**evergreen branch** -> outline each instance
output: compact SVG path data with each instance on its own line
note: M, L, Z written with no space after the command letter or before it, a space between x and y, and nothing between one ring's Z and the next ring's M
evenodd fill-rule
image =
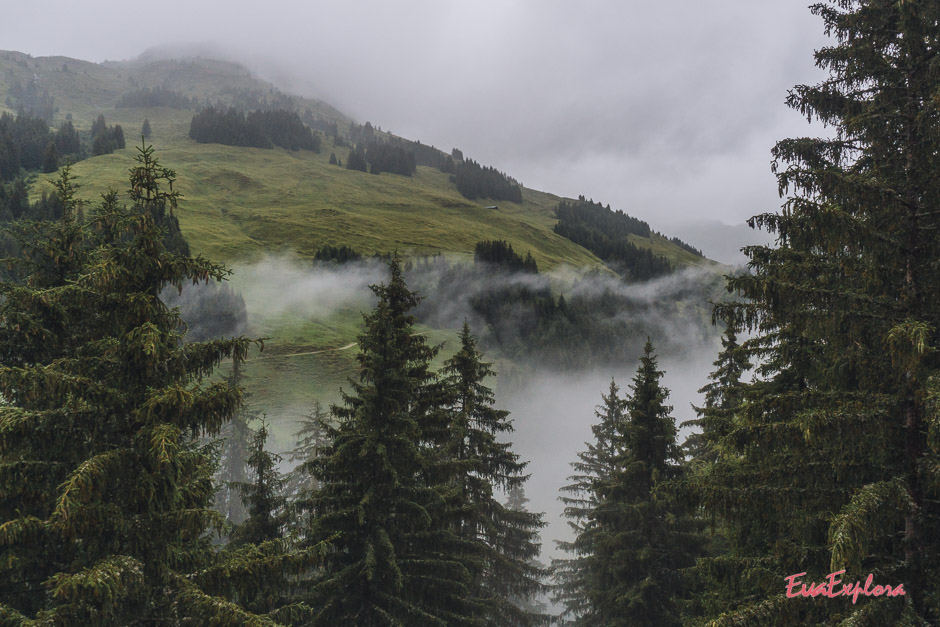
M150 438L150 456L160 465L169 464L176 459L179 448L180 431L178 427L170 424L163 423L155 426L152 430Z
M792 599L788 599L783 595L778 595L723 614L714 620L706 623L706 627L766 627L770 625L777 625L798 624L799 620L795 623L786 623L786 617L793 617L796 604Z
M900 616L898 616L898 604L887 597L882 597L869 600L863 604L853 607L849 615L839 623L839 627L879 627L890 624L896 627L926 627L927 623L913 615L909 604L905 605Z
M867 485L855 492L851 499L832 520L827 537L831 553L830 569L834 572L844 568L849 571L860 569L862 561L867 555L868 547L879 535L886 535L898 518L914 511L916 507L902 477Z
M22 625L26 625L30 622L28 618L13 608L0 601L0 624L4 625L4 627L18 627Z
M110 477L120 476L127 458L134 454L129 449L114 449L97 455L82 462L69 476L63 484L59 486L60 494L57 500L55 509L50 517L50 523L66 532L72 513L84 502L91 498L97 485Z
M279 624L267 616L260 616L246 611L238 605L225 599L207 594L186 578L177 574L171 574L171 578L177 589L175 602L182 615L194 620L203 625L211 626L240 625L246 627L275 627Z
M10 547L19 544L25 544L29 543L42 533L44 522L39 518L32 516L14 518L0 525L0 546L5 546Z

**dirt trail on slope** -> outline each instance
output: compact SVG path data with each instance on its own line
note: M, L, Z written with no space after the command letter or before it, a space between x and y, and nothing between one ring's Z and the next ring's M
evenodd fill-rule
M344 351L358 345L358 342L353 342L344 346L336 348L331 348L302 352L286 354L260 355L253 359L246 359L245 362L248 362L260 359L273 359L278 358L311 355L333 352ZM417 336L427 335L429 332L423 332L415 334Z
M261 355L253 359L244 361L252 361L260 359L273 359L277 358L310 355L319 354L328 352L341 351L347 350L357 345L357 341L344 346L336 348L330 348L318 350L286 354L277 354Z

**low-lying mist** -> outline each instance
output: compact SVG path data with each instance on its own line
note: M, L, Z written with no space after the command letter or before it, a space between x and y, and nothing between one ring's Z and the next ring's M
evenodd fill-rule
M511 438L516 452L529 463L531 476L525 488L531 510L544 512L548 526L542 531L543 561L557 555L555 541L569 536L557 496L571 473L570 464L593 436L594 411L613 377L623 393L628 393L644 344L649 336L655 347L677 425L695 416L691 405L702 403L697 390L705 384L719 348L719 330L710 324L711 301L723 297L723 279L712 269L687 269L643 284L625 284L616 276L601 272L580 273L570 268L539 274L508 273L492 267L454 263L438 257L405 262L407 284L424 297L415 314L421 324L438 329L458 329L467 319L489 361L497 361L501 371L493 385L499 406L510 411L516 429ZM358 312L370 310L375 300L367 286L386 280L387 268L383 261L369 260L344 264L314 263L293 258L269 257L258 263L237 267L231 282L247 307L247 334L275 331L271 342L277 342L276 321L291 318L349 321L346 316L355 316L355 326L361 323ZM275 446L282 452L294 446L291 437L305 408L297 406L282 415L267 413L267 420L282 432Z
M566 520L562 516L563 506L559 501L559 488L570 483L566 478L572 474L570 464L593 438L591 427L596 421L595 408L602 403L601 394L607 394L612 377L623 395L627 393L638 366L638 359L615 366L563 373L552 371L535 372L524 382L507 391L500 390L497 395L499 406L510 411L515 429L512 440L516 452L529 463L526 471L532 475L526 485L530 510L545 512L547 525L542 531L542 558L547 564L551 557L561 557L554 544L558 539L572 539ZM704 384L721 343L717 337L710 341L702 343L681 354L659 356L658 365L665 372L663 382L670 392L667 402L674 407L672 413L677 425L696 416L691 404L702 405L702 396L697 392ZM680 442L688 433L688 429L680 433Z
M283 256L269 256L258 262L235 267L232 282L245 299L251 324L256 328L266 321L288 315L306 318L327 318L354 305L358 305L365 309L371 307L372 299L368 285L383 281L388 271L383 265L375 261L340 265L332 264L314 265L310 262Z

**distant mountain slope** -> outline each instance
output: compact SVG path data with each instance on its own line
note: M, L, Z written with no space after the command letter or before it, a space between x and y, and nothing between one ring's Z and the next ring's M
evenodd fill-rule
M194 251L227 262L254 258L268 252L289 250L309 258L324 244L347 244L364 253L381 252L471 254L477 241L505 239L520 253L532 252L540 268L547 269L565 264L580 268L600 265L600 260L586 249L552 231L557 220L553 208L563 199L547 193L524 188L522 203L464 198L449 175L435 168L419 166L413 178L385 173L377 176L329 164L331 152L346 164L351 149L325 136L321 153L199 144L187 136L193 111L166 107L114 108L123 96L145 88L166 88L202 102L236 103L259 98L288 105L299 113L336 123L341 130L349 129L350 119L322 101L284 95L235 64L201 59L97 64L61 57L33 58L17 52L0 52L0 104L8 101L13 85L32 84L34 91L51 95L56 108L54 124L70 115L79 132L87 132L93 119L102 113L109 124L120 123L128 139L128 149L82 161L74 166L85 198L94 199L109 187L123 190L142 123L148 118L153 134L148 140L158 151L162 162L177 171L179 188L186 197L179 213L180 224ZM630 236L630 243L653 250L676 266L711 264L654 233L647 237ZM45 175L31 192L35 195L52 189Z
M15 82L24 86L34 81L40 90L46 90L54 97L57 110L56 121L64 119L70 113L79 127L83 121L114 107L123 95L144 88L166 87L203 102L207 99L232 104L237 93L252 92L270 96L280 93L272 84L252 76L248 70L235 63L205 59L169 60L93 63L61 56L37 57L14 51L0 51L0 106L13 110L4 102ZM313 116L348 125L350 119L328 104L318 100L290 96L300 114L309 108Z

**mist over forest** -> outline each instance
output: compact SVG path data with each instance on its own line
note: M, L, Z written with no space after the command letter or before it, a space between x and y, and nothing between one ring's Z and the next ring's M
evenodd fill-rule
M0 50L0 625L567 626L761 627L940 624L940 222L937 156L940 152L940 2L826 0L810 7L735 6L733 0L685 7L522 3L306 5L274 0L260 12L166 5L127 40L126 8L18 6L0 19L0 39L23 50Z
M530 465L526 491L536 511L546 512L549 525L542 533L545 555L555 554L554 540L567 536L556 497L581 446L590 440L595 408L612 377L625 387L632 380L647 337L656 345L677 424L694 418L693 404L701 406L703 387L718 348L721 329L710 322L711 300L720 300L725 292L720 275L709 269L691 268L642 284L625 283L613 273L584 273L570 267L539 274L507 272L491 265L449 261L441 257L419 258L405 264L406 282L423 297L415 311L419 324L438 329L457 330L466 320L478 338L488 360L498 362L497 377L492 381L498 405L511 411L515 432L506 438ZM368 311L376 301L368 286L387 281L387 263L379 259L320 264L281 255L236 268L227 283L189 286L179 295L171 290L164 295L169 306L180 306L189 336L196 341L242 334L262 337L267 322L288 314L318 321ZM540 322L533 299L516 299L520 290L581 306L593 314L576 322L601 332L594 341L584 329L550 326L551 345L536 337L531 328ZM302 405L284 415L266 414L278 438L270 450L282 454L294 446L292 429L308 407ZM482 311L487 296L495 294L501 306L491 325ZM249 408L263 410L263 402L248 401ZM443 346L444 354L454 351L452 339ZM333 390L324 403L338 399L338 390ZM280 338L269 337L268 343L275 346ZM527 347L524 337L533 338Z

